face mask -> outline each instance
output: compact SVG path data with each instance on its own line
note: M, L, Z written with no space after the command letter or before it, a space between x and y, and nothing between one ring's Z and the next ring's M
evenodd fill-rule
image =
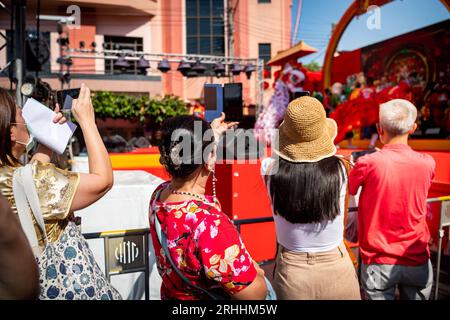
M28 153L34 148L36 144L36 140L34 136L32 135L31 130L25 123L14 123L12 124L19 125L26 125L29 136L28 142L26 143L18 141L15 141L18 143L25 146L26 150L26 153Z

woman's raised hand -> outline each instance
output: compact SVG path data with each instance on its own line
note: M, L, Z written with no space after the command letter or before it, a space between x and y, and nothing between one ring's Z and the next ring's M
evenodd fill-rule
M72 113L77 121L81 126L88 124L95 124L95 115L93 106L91 101L90 92L89 88L83 83L80 89L80 93L78 98L73 100L72 105Z
M211 122L211 128L213 129L215 138L218 139L229 129L239 124L239 122L232 122L226 123L225 120L225 113L222 112L220 117L219 117L215 119Z

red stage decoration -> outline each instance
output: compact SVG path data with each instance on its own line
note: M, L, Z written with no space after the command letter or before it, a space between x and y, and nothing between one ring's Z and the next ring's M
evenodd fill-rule
M334 119L338 126L338 134L334 142L336 144L342 141L346 133L353 130L372 125L378 122L379 118L379 105L393 99L405 99L411 101L411 92L410 88L406 82L400 82L400 84L396 86L389 86L377 93L362 89L358 97L354 99L350 99L338 105L335 111L330 114L330 118Z
M335 52L336 52L339 42L348 25L349 25L354 18L359 16L367 11L368 7L372 5L381 6L392 1L393 0L355 0L349 7L339 21L335 26L330 40L328 44L326 53L324 61L323 72L323 83L325 88L329 87L332 83L331 80L332 66ZM450 12L450 0L439 0L444 5L446 9ZM444 39L444 43L450 40Z
M345 83L348 76L352 74L356 74L360 72L362 68L361 67L361 49L357 49L353 51L340 52L334 59L332 67L332 72L331 77L332 81L331 83L339 82L341 83Z
M446 20L430 26L417 30L350 52L342 53L335 58L333 80L349 84L353 91L350 95L350 100L340 104L330 116L335 119L338 124L339 132L335 142L340 142L348 131L372 124L377 121L377 112L379 104L392 99L406 99L410 101L420 110L427 111L430 105L434 115L432 120L442 127L446 126L439 121L437 114L446 109L432 99L436 92L447 90L436 85L442 83L447 83L450 75L447 68L449 61L447 56L441 54L441 49L444 53L450 49L445 40L450 39L448 31L450 20ZM354 83L349 83L349 77L358 74L352 69L355 65L359 65L360 71L365 77L364 81L352 79L361 83L364 91L364 84L370 79L370 85L377 86L377 92L372 100L361 96L354 87ZM361 125L358 125L357 120L361 120ZM334 94L340 98L341 94ZM330 90L333 91L334 84Z

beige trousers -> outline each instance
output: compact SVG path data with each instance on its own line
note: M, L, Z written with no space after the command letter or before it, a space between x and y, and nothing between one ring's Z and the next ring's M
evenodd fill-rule
M330 251L318 253L303 253L288 251L280 245L279 247L276 262L273 286L277 294L277 299L282 300L361 300L360 290L356 272L343 242L341 245Z

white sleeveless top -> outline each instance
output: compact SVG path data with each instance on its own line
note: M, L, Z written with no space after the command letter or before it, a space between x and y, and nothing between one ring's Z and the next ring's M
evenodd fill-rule
M279 215L273 214L276 227L277 242L289 251L300 252L322 252L329 251L337 247L343 242L344 222L344 211L346 191L347 181L346 175L341 187L339 203L340 203L340 214L332 221L324 222L320 223L296 224L291 223ZM265 158L261 164L261 174L266 175L271 164L275 160L272 158ZM267 189L269 191L270 175L267 180ZM345 167L343 166L345 173ZM272 210L273 213L273 205Z

